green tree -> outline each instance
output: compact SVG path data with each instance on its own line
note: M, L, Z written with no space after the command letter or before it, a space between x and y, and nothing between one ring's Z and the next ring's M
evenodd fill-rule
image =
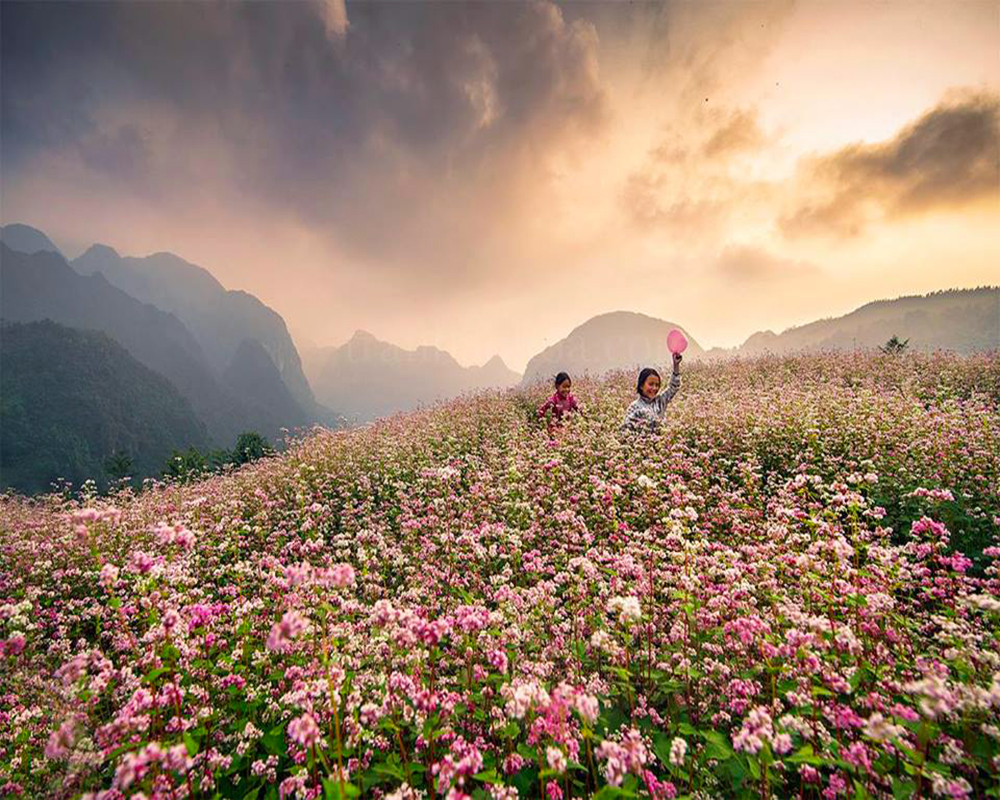
M274 453L266 438L255 432L244 432L238 436L232 455L233 463L239 465L249 463Z
M131 477L133 472L133 461L131 457L128 453L120 452L116 452L106 458L104 462L104 469L109 478L116 482Z
M186 482L197 478L209 471L209 466L204 455L193 447L183 451L175 451L167 463L164 470L164 477L173 478L182 482Z
M909 339L901 340L895 333L880 349L883 353L891 355L903 353L908 347Z

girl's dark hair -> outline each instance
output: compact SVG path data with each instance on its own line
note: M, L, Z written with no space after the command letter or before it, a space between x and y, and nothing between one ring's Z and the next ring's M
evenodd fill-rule
M569 373L562 371L555 375L554 381L554 385L557 389L561 383L570 379Z
M639 374L636 388L636 392L640 394L642 393L642 388L647 379L651 376L655 376L660 379L660 375L656 369L647 367L642 369Z

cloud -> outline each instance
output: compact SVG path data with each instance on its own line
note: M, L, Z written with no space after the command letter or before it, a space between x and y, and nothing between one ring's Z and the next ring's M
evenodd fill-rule
M706 157L716 157L738 152L754 149L765 142L765 137L758 124L756 110L749 110L738 109L729 113L704 144L702 151Z
M769 144L757 121L756 108L700 110L693 115L696 122L687 129L675 123L665 129L660 139L648 152L644 163L625 177L619 198L621 209L630 223L642 231L659 230L689 240L705 240L721 234L729 222L752 206L757 208L772 195L774 187L762 180L749 177L739 159L757 154Z
M367 266L412 282L448 276L455 282L478 279L489 266L472 254L523 218L545 212L554 163L602 135L608 119L606 92L599 70L597 29L585 19L567 20L552 3L500 4L357 4L347 10L342 0L304 3L15 3L2 5L3 135L4 183L28 180L39 165L66 164L69 172L90 171L94 183L117 182L123 202L132 197L159 198L164 208L189 206L196 198L245 207L258 220L270 213L322 233L335 250Z
M874 144L853 144L832 153L805 159L799 169L799 194L794 208L780 217L779 228L788 237L820 233L847 237L859 235L870 224L939 209L958 208L984 199L1000 199L1000 95L980 93L941 103L904 128L891 140Z
M721 252L713 265L714 269L720 277L738 284L759 284L773 282L778 282L786 286L790 282L819 276L820 271L816 266L808 262L777 257L759 247L731 244Z

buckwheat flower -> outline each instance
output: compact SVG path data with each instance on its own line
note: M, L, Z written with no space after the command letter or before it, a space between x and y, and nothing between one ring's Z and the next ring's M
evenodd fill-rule
M111 563L107 563L101 568L99 582L109 592L116 582L119 576L119 568Z
M863 730L864 734L875 741L884 741L897 738L905 733L905 729L901 726L895 725L885 718L881 713L875 712L868 719L865 723Z
M280 621L273 626L267 639L266 644L267 649L278 652L282 652L292 645L293 640L306 631L309 626L308 622L298 610L292 610L285 613Z
M651 489L656 486L656 482L652 479L645 475L640 475L637 480L638 484L645 489Z
M13 657L20 654L24 649L26 645L26 637L22 634L18 634L11 635L6 641L0 640L0 657L9 656Z
M180 614L174 609L171 608L166 611L163 616L162 623L165 631L170 632L181 622Z
M624 624L641 619L641 608L638 598L631 596L622 597L618 596L612 598L608 603L608 612L617 613L620 621Z
M675 737L671 744L669 756L669 761L671 765L678 767L683 767L687 749L687 743L682 737Z
M950 779L935 772L932 776L932 790L934 794L944 796L958 800L963 800L971 795L972 791L971 785L963 778L954 778Z
M512 786L502 786L490 784L487 789L492 800L517 800L519 794L517 788Z
M142 551L134 551L130 558L130 565L133 572L142 575L149 574L157 563L154 557Z
M45 757L51 760L62 760L67 757L75 741L75 734L76 724L74 720L70 719L63 722L58 729L51 734L44 751Z
M549 768L560 774L566 770L567 764L567 760L566 756L561 749L553 746L548 746L546 752L547 761Z
M981 610L995 612L1000 611L1000 598L993 595L982 593L984 594L972 594L965 597L962 601L966 605Z
M384 800L417 800L420 796L408 783L404 782L400 787L393 792L384 795Z
M599 702L596 696L583 693L578 693L574 699L574 706L584 721L591 725L595 725L599 712Z
M546 793L549 799L550 800L562 800L563 793L557 781L549 781L546 786Z
M828 800L846 793L847 789L847 783L843 776L838 773L831 775L827 788L822 793L824 798Z
M287 729L287 734L290 739L304 749L307 749L314 745L320 738L320 732L317 723L311 714L306 713L290 722Z

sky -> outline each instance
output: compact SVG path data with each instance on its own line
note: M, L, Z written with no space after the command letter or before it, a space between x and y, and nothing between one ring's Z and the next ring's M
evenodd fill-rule
M785 2L393 2L4 2L0 5L0 212L4 221L40 227L72 257L96 241L133 256L168 250L209 269L226 287L250 291L283 315L300 348L343 344L358 328L405 347L435 344L469 365L498 354L514 369L595 314L624 308L680 323L704 347L737 345L752 333L843 314L869 300L1000 281L1000 2Z

